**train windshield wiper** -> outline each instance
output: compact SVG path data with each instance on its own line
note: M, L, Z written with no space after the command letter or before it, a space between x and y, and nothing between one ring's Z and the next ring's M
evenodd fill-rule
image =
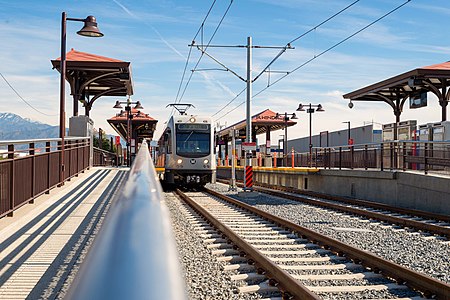
M186 143L194 132L195 131L191 131L190 133L184 142L185 143Z

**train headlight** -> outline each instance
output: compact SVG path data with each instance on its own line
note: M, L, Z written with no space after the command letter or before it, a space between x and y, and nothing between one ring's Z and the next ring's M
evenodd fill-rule
M209 162L208 158L207 160L206 158L203 162L204 164L208 164Z
M193 117L190 117L189 121L192 123L193 123L197 120Z
M182 159L178 159L177 162L177 164L182 164L183 160L182 162Z

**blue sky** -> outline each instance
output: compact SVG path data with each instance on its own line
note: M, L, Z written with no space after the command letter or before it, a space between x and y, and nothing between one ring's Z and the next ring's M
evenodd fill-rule
M50 60L60 56L60 33L61 13L66 10L68 17L79 18L94 14L105 37L95 39L82 37L76 34L83 23L67 22L67 50L73 49L131 62L134 85L133 101L140 100L146 113L159 120L155 136L158 137L171 112L166 105L175 101L190 48L189 46L213 1L155 1L123 0L101 1L8 1L0 0L0 72L23 98L42 113L37 112L25 104L0 77L0 112L10 112L56 126L59 122L59 73L51 68ZM277 112L294 112L299 103L321 103L326 112L313 115L313 133L345 129L347 125L342 121L351 121L352 127L361 126L366 122L389 123L395 121L392 109L385 103L357 102L351 111L341 95L418 67L449 61L450 47L447 30L450 26L450 2L446 0L412 0L402 8L331 51L319 57L256 96L252 103L252 115L267 108ZM319 1L311 0L235 0L210 44L219 45L245 45L248 36L252 37L254 46L283 46L354 1L348 0ZM290 71L406 1L404 0L361 0L343 13L292 44L295 48L286 52L271 67L271 71ZM218 71L199 71L193 73L182 99L178 101L195 105L189 112L193 114L210 115L221 125L230 125L245 118L245 105L237 106L245 101L245 92L225 108L222 108L245 88L245 83L230 72ZM242 48L210 48L208 52L242 77L246 77L246 50ZM98 127L111 134L115 131L105 121L118 111L112 108L116 100L126 100L115 97L103 97L96 101L90 115ZM401 120L415 119L420 124L441 120L440 108L435 97L429 94L428 107L414 110L405 107ZM230 0L217 0L203 28L203 42L207 43L230 3ZM273 49L253 49L254 77L274 58L278 51ZM289 139L309 135L308 114L299 111L298 125L289 129ZM262 75L253 85L253 95L258 93L283 74ZM192 49L182 90L200 56L200 51ZM198 65L199 69L221 68L218 64L204 56ZM72 114L71 96L67 85L67 117ZM272 134L273 143L283 131ZM196 39L196 43L202 43L201 33Z

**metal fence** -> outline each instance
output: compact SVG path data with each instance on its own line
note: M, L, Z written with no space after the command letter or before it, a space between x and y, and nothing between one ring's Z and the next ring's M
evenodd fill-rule
M269 167L304 167L321 168L354 169L403 170L414 170L422 172L426 174L430 172L448 175L450 175L450 142L398 141L356 145L351 145L328 147L313 147L311 156L309 152L303 153L290 153L285 157L271 157L265 156L264 159L257 155L253 157L252 166ZM218 160L218 166L231 166L232 161L230 158L227 160ZM244 165L244 159L239 159L235 161L239 167Z
M293 157L295 167L308 167L360 169L399 170L414 170L423 171L426 175L429 171L450 174L450 142L396 141L373 144L333 147L317 147L313 148L312 156L307 153L296 153ZM287 156L288 166L292 166L292 156Z
M118 158L117 156L114 152L110 152L99 148L94 147L93 150L93 166L117 166L118 164Z
M7 215L12 216L14 210L27 203L32 203L35 198L44 193L48 193L50 189L60 184L60 157L61 153L60 146L60 138L50 139L24 140L4 141L0 142L0 148L3 152L0 155L0 217ZM89 168L89 160L90 138L65 138L64 173L63 177L64 181Z

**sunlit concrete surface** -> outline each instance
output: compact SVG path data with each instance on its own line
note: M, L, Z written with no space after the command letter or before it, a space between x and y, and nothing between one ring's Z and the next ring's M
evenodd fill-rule
M74 178L62 187L51 190L50 194L45 194L36 199L34 204L25 205L13 213L15 217L5 217L0 220L0 299L35 299L62 298L95 236L110 205L115 199L128 172L128 169L108 168L95 167Z

